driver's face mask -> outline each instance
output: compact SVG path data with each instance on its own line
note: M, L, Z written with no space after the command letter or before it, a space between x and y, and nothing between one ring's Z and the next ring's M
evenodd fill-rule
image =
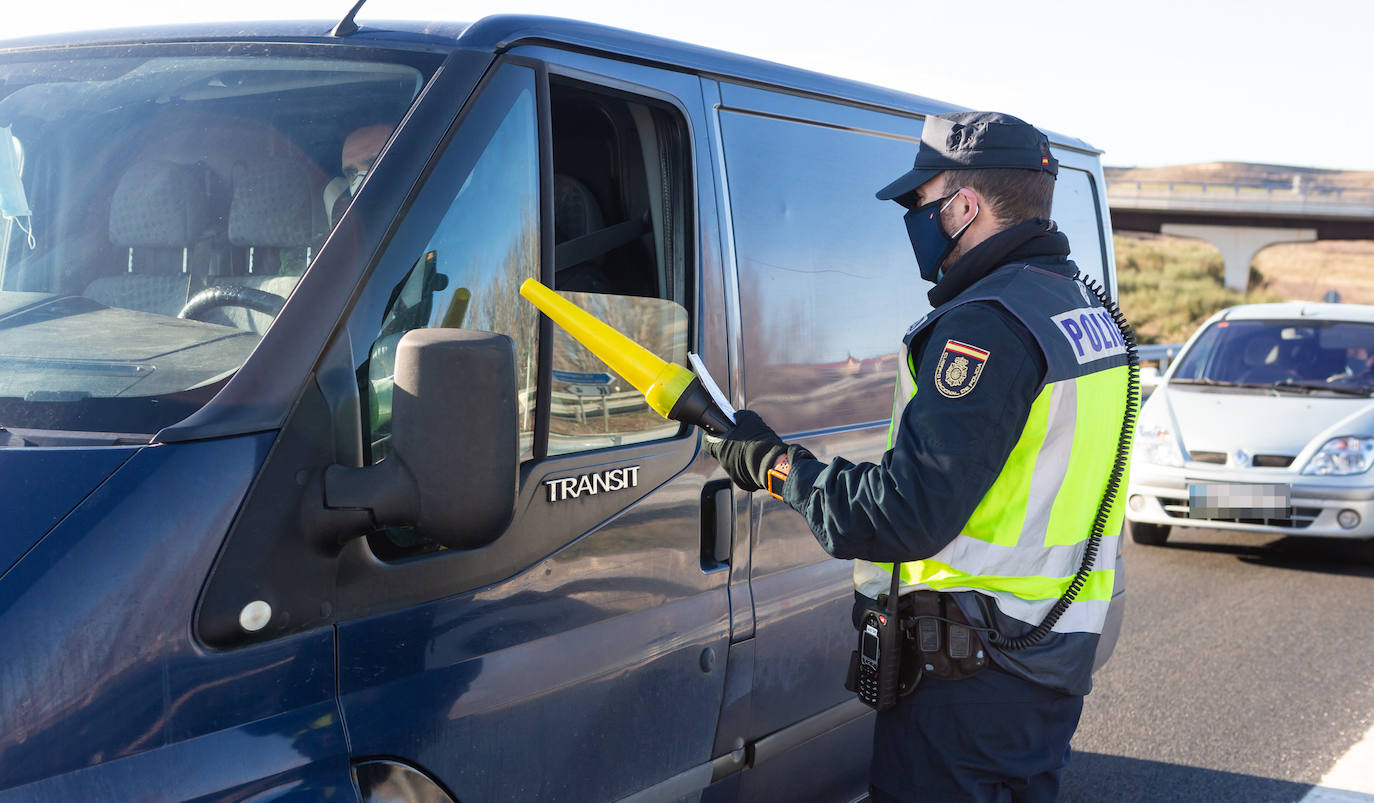
M348 177L348 188L350 196L356 196L356 193L366 178L368 171L366 169L352 172Z
M31 210L28 205L20 173L19 145L13 136L10 126L0 127L0 216L11 221L27 235L27 242L30 249L34 249L36 244L31 225ZM27 226L21 218L29 218Z
M348 183L348 192L351 197L355 196L371 169L377 158L375 153L370 156L362 157L353 157L352 161L344 165L343 174Z
M976 218L980 210L975 206L974 216L951 236L944 233L940 220L941 215L958 194L957 192L909 210L904 217L909 236L922 278L933 283L938 281L943 274L941 266L955 246L958 240Z

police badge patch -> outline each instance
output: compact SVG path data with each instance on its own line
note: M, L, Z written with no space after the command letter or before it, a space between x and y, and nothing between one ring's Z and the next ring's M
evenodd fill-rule
M936 389L941 395L951 398L960 398L970 393L976 385L991 352L954 340L948 340L936 366L934 380Z

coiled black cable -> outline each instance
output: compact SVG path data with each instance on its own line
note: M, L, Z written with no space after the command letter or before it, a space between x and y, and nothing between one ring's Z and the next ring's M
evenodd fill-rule
M1087 580L1100 548L1102 536L1128 465L1139 405L1139 359L1134 331L1116 303L1097 281L1086 279L1079 271L1073 279L1081 282L1095 295L1111 317L1120 332L1125 345L1127 361L1127 400L1115 458L1105 490L1084 549L1082 563L1063 594L1041 622L1023 637L1006 639L994 632L989 638L993 645L1005 650L1023 649L1039 642L1047 635L1073 602Z

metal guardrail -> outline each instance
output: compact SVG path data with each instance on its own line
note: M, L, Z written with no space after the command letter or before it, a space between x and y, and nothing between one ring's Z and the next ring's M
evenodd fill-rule
M1167 361L1176 357L1184 344L1149 344L1137 346L1137 352L1141 361Z
M1127 197L1211 197L1219 199L1227 197L1258 201L1269 200L1286 203L1312 201L1327 203L1345 203L1353 205L1366 205L1374 203L1374 188L1275 183L1228 183L1197 181L1151 181L1107 180L1108 196Z
M1141 345L1137 347L1137 353L1141 363L1158 363L1155 377L1162 375L1167 369L1171 361L1178 356L1184 344L1155 344Z

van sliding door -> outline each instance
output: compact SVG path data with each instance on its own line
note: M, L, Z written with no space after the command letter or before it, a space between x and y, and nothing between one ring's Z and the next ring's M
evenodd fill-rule
M739 330L748 407L756 411L788 441L800 441L824 460L841 455L853 461L878 461L884 450L903 333L930 308L910 250L899 207L874 200L874 192L911 166L921 121L793 95L721 82L717 112L739 291ZM866 788L872 721L842 684L856 634L851 622L851 562L831 559L817 544L803 519L787 506L761 493L752 495L751 589L755 606L754 677L746 742L792 744L788 760L760 761L745 775L740 794L747 799L848 799Z

